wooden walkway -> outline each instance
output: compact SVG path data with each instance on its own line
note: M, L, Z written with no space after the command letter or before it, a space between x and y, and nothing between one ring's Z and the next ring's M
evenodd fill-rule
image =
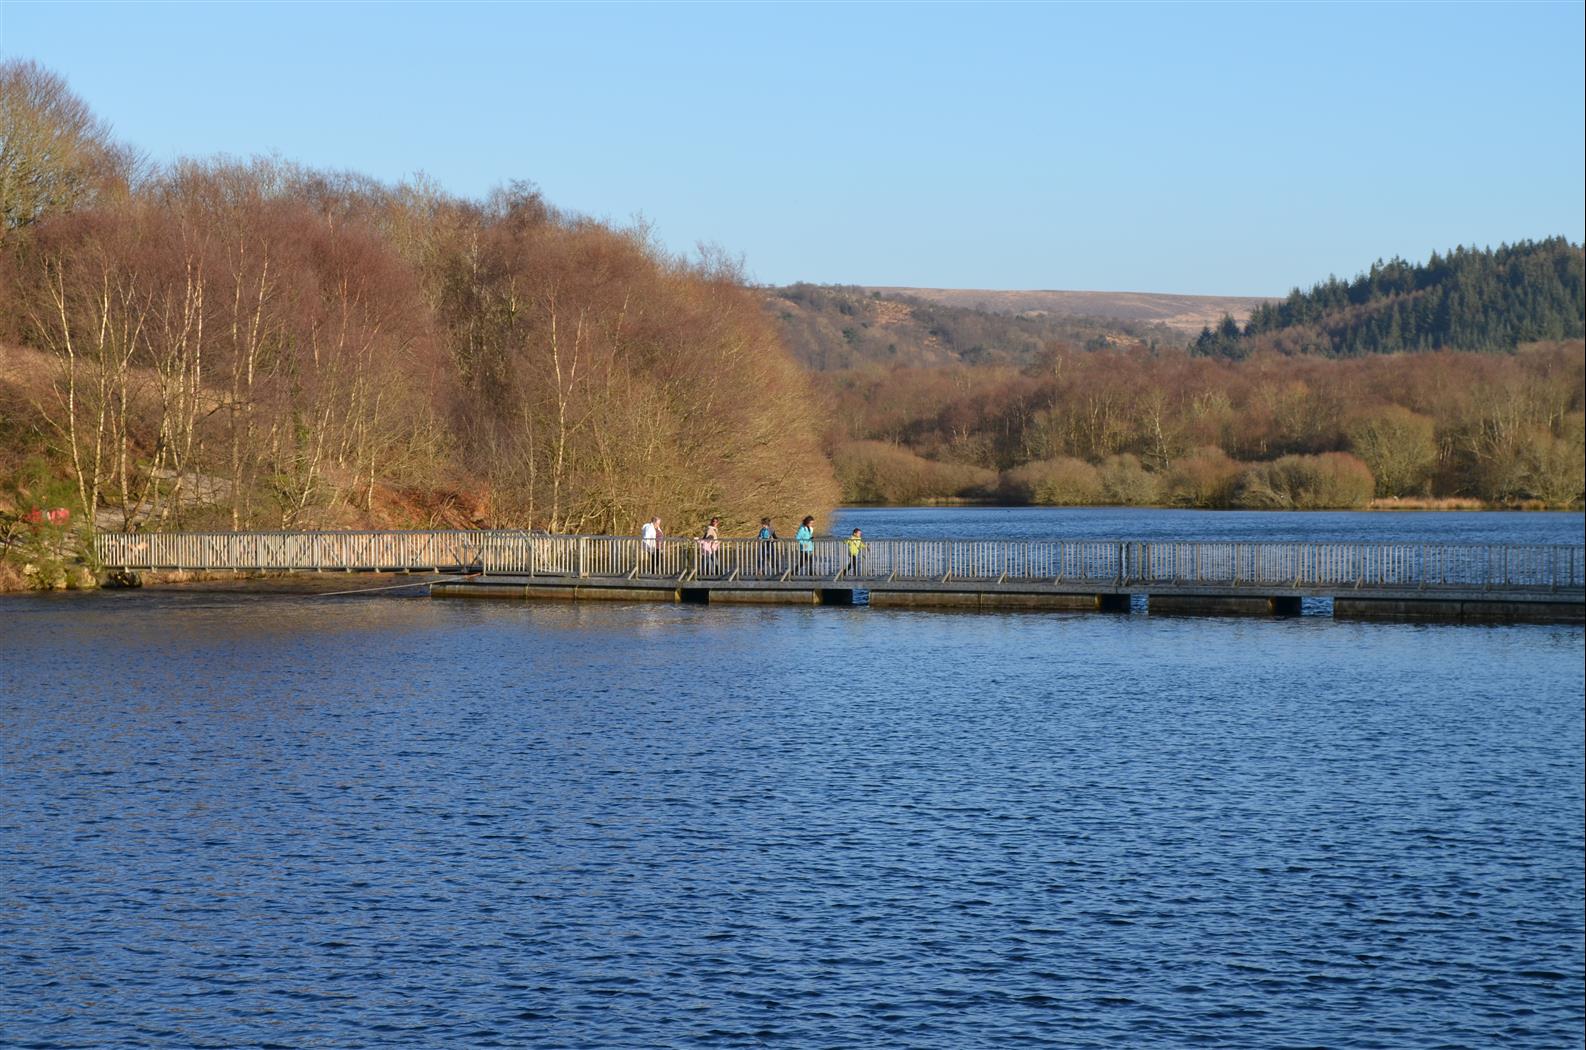
M174 569L285 572L430 572L468 577L433 585L436 595L647 599L707 602L768 601L849 604L868 598L869 604L1124 609L1143 595L1154 612L1299 613L1302 597L1332 598L1335 615L1451 619L1581 619L1586 606L1586 547L1566 546L1188 542L1065 540L1020 541L876 540L853 559L841 540L820 539L804 550L794 541L664 539L650 545L635 537L549 535L516 531L441 531L100 534L95 549L105 567L127 572Z

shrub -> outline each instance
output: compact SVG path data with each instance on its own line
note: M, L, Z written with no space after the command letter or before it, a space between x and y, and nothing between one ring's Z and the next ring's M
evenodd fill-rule
M100 567L92 550L92 532L81 526L34 525L6 515L0 517L0 592L11 590L35 590L90 589L97 586L97 571Z
M1101 501L1103 494L1102 476L1098 469L1082 460L1066 457L1033 461L1007 471L1002 477L1002 493L1009 501L1064 506L1093 504Z
M1109 456L1101 465L1100 472L1104 500L1109 504L1139 506L1156 504L1160 495L1160 480L1158 476L1146 471L1137 457L1127 453Z
M997 475L994 471L965 464L943 463L925 459L907 450L879 441L858 441L839 446L833 454L833 463L841 488L843 501L849 503L905 503L944 498L971 498L988 494L995 484Z
M1241 478L1238 499L1239 505L1256 509L1337 509L1363 507L1368 504L1375 490L1375 481L1368 467L1358 458L1347 453L1326 453L1319 455L1293 455L1250 467Z
M1175 463L1166 476L1165 491L1167 502L1182 506L1207 507L1227 506L1231 504L1244 467L1219 448L1207 446L1195 450Z
M1566 418L1563 436L1556 436L1545 427L1535 427L1524 433L1519 444L1519 458L1524 474L1526 490L1531 497L1552 505L1568 505L1580 502L1586 489L1586 445L1582 438L1582 417L1578 412Z
M1361 458L1374 475L1377 496L1392 497L1425 492L1438 457L1434 420L1397 405L1387 405L1360 414L1346 427L1351 450Z

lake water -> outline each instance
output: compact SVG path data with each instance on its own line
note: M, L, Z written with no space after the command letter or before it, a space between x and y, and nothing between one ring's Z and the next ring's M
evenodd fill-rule
M830 524L834 535L846 535L853 527L861 527L867 537L878 539L1093 539L1154 541L1187 540L1255 542L1326 542L1468 544L1581 544L1586 541L1586 516L1579 512L1526 512L1504 511L1464 512L1291 512L1177 510L1154 508L1083 508L977 507L943 508L843 508Z
M1569 1047L1583 1044L1585 845L1582 630L1579 626L1443 626L1048 613L972 614L849 608L436 601L379 594L344 598L165 591L0 598L0 1046L1069 1047ZM1015 512L845 510L870 535L976 534L982 515L1064 536ZM1580 515L1442 516L1487 522L1579 543ZM1152 512L1096 512L1084 534L1151 538ZM1314 524L1343 534L1403 515L1344 515ZM1237 533L1243 515L1209 516Z

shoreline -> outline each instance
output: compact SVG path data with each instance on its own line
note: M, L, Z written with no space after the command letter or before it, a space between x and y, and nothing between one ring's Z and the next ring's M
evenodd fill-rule
M451 578L430 573L330 572L317 573L299 572L268 573L217 571L166 571L138 573L139 583L131 586L108 579L93 586L50 587L8 586L10 581L0 577L0 596L27 595L49 595L151 589L200 593L234 593L326 596L357 593L361 591L394 591L426 585L436 579Z

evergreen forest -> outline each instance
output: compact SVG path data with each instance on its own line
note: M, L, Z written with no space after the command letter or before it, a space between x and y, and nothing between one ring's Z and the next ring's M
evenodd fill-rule
M1239 360L1261 351L1341 357L1437 350L1508 351L1529 342L1581 339L1586 333L1586 273L1581 246L1556 237L1485 249L1459 247L1446 254L1433 254L1425 264L1413 264L1397 258L1375 265L1349 282L1333 277L1305 292L1295 288L1286 299L1257 307L1243 325L1229 315L1217 327L1206 327L1192 345L1193 354Z

